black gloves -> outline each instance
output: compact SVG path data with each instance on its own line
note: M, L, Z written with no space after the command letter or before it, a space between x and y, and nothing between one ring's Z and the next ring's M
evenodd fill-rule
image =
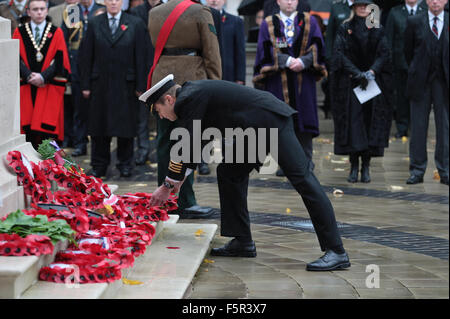
M370 80L375 80L375 76L371 71L367 71L365 72L361 72L357 73L354 77L355 80L361 88L361 89L366 90L366 89Z
M363 90L365 90L367 88L368 84L368 80L365 75L365 72L360 72L354 76L354 78L357 83L361 88Z

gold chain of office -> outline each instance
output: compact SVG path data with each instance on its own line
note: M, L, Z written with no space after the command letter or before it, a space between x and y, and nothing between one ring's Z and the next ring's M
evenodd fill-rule
M45 30L39 46L37 44L33 35L30 27L30 23L26 23L25 26L27 32L34 47L36 51L36 60L39 64L43 59L44 57L42 53L40 52L44 46L47 39L48 34L52 25L51 23L47 23L47 26Z

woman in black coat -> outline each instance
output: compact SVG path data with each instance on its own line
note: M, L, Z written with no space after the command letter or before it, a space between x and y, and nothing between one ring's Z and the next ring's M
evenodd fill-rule
M367 28L366 23L367 13L365 7L373 2L369 0L355 0L350 18L341 25L337 34L330 70L331 104L335 128L335 155L350 155L351 170L347 181L354 183L358 181L359 158L362 157L361 182L366 183L370 182L369 166L371 157L384 156L384 148L388 147L389 134L392 120L391 92L391 61L390 54L383 28ZM375 79L382 92L383 93L363 104L359 102L353 90L356 86L367 87L369 79Z

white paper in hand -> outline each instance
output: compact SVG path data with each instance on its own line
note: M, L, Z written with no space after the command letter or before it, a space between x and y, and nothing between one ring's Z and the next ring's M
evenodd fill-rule
M375 80L369 80L368 83L366 90L362 90L360 86L357 87L353 89L354 92L360 103L363 104L372 99L382 93L381 92L381 91Z

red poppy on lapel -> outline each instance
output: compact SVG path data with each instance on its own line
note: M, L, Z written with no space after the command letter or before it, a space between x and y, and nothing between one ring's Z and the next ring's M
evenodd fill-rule
M121 28L123 31L127 30L128 26L123 24L122 23Z
M305 21L301 20L298 25L300 26L298 27L303 27L304 22Z
M52 38L53 34L54 33L49 32L47 35L47 39L48 37L49 39Z
M352 30L350 29L346 30L349 32L347 33L351 35L352 34Z
M227 17L225 16L227 15L223 15L222 18L222 23L225 23Z

